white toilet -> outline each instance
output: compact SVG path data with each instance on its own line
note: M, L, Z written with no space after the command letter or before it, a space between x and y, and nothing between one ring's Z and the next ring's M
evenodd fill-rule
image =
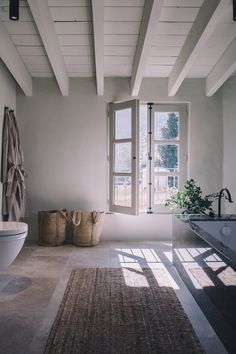
M4 222L0 222L0 271L6 268L12 263L19 253L23 245L28 232L28 224L21 222L15 222L8 221Z

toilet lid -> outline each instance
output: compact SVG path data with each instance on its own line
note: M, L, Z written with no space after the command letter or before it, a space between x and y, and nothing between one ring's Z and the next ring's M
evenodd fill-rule
M26 223L20 222L2 221L4 222L0 222L0 237L3 236L20 234L28 231L28 226Z

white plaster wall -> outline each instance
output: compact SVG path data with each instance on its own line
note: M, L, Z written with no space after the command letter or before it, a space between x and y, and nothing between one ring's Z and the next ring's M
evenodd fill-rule
M228 188L230 190L234 203L232 204L225 202L225 211L228 213L236 213L236 77L234 76L227 81L223 87L222 92L223 96L223 108L224 140L224 152L223 175L223 186Z
M16 85L14 80L9 72L0 59L0 155L1 157L2 141L2 132L4 113L4 107L5 105L13 109L17 108L16 107ZM0 183L0 220L2 220L2 183Z
M130 99L130 81L126 79L105 79L105 97L97 97L94 79L74 79L70 81L70 92L69 97L62 97L59 92L55 81L51 79L34 79L34 97L25 97L20 92L17 96L17 110L22 132L24 136L23 143L25 154L25 166L29 174L27 188L30 212L30 238L37 239L37 210L64 208L72 209L76 208L106 210L107 200L107 136L106 103L112 101L125 100ZM196 179L206 193L219 190L222 184L222 106L220 93L210 98L205 97L203 80L189 80L183 85L176 97L170 99L167 94L167 79L145 79L140 90L140 101L167 102L190 102L190 116L189 175ZM107 215L102 235L103 239L130 240L143 239L171 239L171 216L166 214L158 215L141 215L137 217L115 214Z

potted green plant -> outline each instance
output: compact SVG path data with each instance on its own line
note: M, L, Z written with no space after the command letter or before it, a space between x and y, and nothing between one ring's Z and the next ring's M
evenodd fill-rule
M212 205L214 201L218 198L218 194L210 194L204 197L202 195L202 191L200 187L196 185L196 182L192 179L187 180L182 191L178 191L177 193L166 200L165 206L171 206L171 210L181 209L183 214L207 214L212 216L215 214Z

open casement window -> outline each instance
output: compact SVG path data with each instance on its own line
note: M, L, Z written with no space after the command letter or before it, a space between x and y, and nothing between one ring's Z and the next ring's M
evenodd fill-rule
M139 107L139 101L137 100L128 101L119 103L109 103L109 127L110 131L109 152L109 210L112 212L116 212L134 215L138 215L138 168L139 164L138 143L138 129Z
M151 179L152 190L150 203L152 206L154 212L165 212L169 210L165 206L165 200L175 193L179 190L183 188L187 177L187 106L183 104L173 105L174 104L169 105L153 104L151 111L151 118L149 122L151 125L151 153L152 157L151 162Z

